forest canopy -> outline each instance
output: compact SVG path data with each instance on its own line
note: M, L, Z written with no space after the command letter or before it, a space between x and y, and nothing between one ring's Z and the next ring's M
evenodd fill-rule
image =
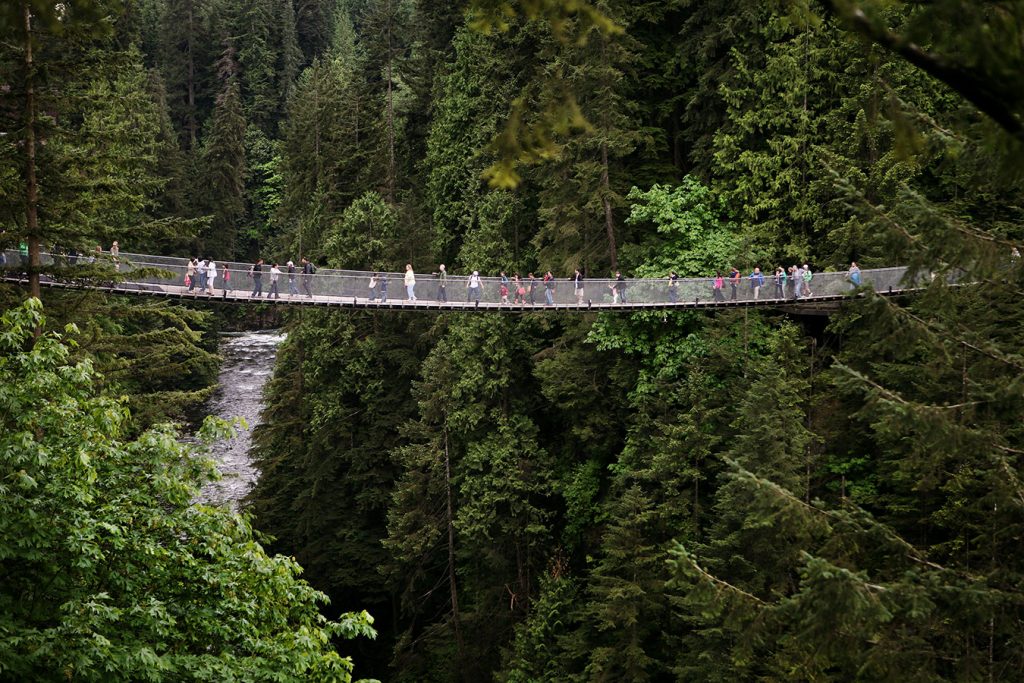
M196 679L349 676L351 652L360 672L386 681L928 681L1024 679L1022 528L1024 205L1024 1L480 0L452 3L416 0L15 0L0 8L0 246L22 252L37 295L43 249L129 252L318 264L346 269L495 274L603 277L708 277L734 269L743 276L808 263L815 272L908 265L922 292L884 299L863 288L820 316L795 308L584 315L296 311L290 314L251 455L261 474L241 517L188 503L208 467L161 424L207 396L216 374L215 337L223 312L45 292L47 317L15 287L4 286L3 383L0 572L8 606L0 630L3 675L99 678L102 665L124 678Z

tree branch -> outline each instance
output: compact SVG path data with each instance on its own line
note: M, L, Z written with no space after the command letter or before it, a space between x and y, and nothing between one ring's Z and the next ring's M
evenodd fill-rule
M941 81L970 102L989 117L1015 140L1024 144L1024 124L1011 107L987 84L981 74L974 73L936 54L930 53L915 43L873 22L860 7L848 5L840 0L826 0L825 4L833 13L847 22L857 32Z

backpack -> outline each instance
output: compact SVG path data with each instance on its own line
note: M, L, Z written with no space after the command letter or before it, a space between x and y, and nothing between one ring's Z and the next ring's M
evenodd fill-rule
M803 276L803 280L806 282L811 282L813 275L813 274L810 269L809 269L804 272Z

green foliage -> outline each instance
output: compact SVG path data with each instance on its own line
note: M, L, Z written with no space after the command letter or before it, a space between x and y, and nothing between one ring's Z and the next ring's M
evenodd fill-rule
M550 571L541 578L538 597L531 611L530 617L517 628L513 649L502 673L498 676L498 680L509 683L555 682L572 680L571 675L574 650L577 644L571 636L573 626L572 615L581 597L578 582L570 577L564 576L564 558L554 558Z
M588 124L583 132L569 135L572 125L552 136L557 146L549 155L550 161L537 169L541 223L533 241L538 250L542 267L570 274L577 266L593 275L618 268L618 246L623 237L617 214L624 204L623 196L631 184L625 177L624 160L648 140L636 118L637 107L627 88L639 46L629 36L608 36L596 27L581 35L577 43L547 42L541 52L544 73L572 74L580 116L586 117ZM622 17L625 24L630 18L630 3L602 2L596 5L605 15ZM540 97L544 96L549 86L540 84Z
M218 74L222 83L211 120L209 133L205 135L200 156L200 165L208 183L203 192L205 206L213 215L213 221L200 246L206 253L233 257L237 248L240 229L247 212L245 197L246 152L245 140L247 125L243 114L241 94L237 76L239 68L233 47L227 46L218 63Z
M52 70L64 74L59 91L42 86L37 106L46 114L38 118L36 135L45 136L45 144L36 144L36 178L40 194L39 219L41 242L88 250L119 238L125 251L157 243L169 233L186 234L195 227L187 221L161 220L160 198L168 183L167 156L176 154L173 141L162 128L166 114L142 64L143 56L133 48L122 51L113 50L103 39L85 41L74 32L60 37L48 36L45 55L61 46L71 54L69 61L88 67L68 72L64 63ZM25 162L21 134L23 122L13 123L20 112L16 108L3 110L5 129L19 134L5 136L3 191L10 209L0 217L5 230L24 235ZM24 76L8 50L0 61L0 70L17 88Z
M241 91L246 119L261 129L264 134L272 135L292 92L302 56L297 41L295 11L291 0L256 0L238 4L235 16L230 18L230 39L237 49L241 75Z
M696 277L712 275L716 271L725 271L740 255L740 243L735 226L728 219L724 202L710 189L688 175L679 186L671 187L656 185L646 192L634 187L627 197L632 203L627 223L634 225L654 225L657 237L648 238L646 243L624 253L633 262L637 277L663 277L673 270L683 277Z
M179 250L199 231L212 257L252 251L363 269L445 262L452 273L588 269L590 278L616 266L638 276L708 276L718 269L810 260L814 269L908 263L931 287L913 300L853 299L824 319L744 312L509 316L297 313L290 320L254 449L262 476L248 503L257 523L334 601L325 614L368 608L380 616L381 641L362 646L359 663L394 681L509 680L1014 680L1020 670L1020 527L1021 357L1020 264L1008 256L1024 239L1018 149L996 130L1019 121L1019 1L981 7L953 0L926 3L804 2L471 2L469 6L408 0L143 1L109 17L110 32L93 21L60 23L50 8L36 8L42 232L48 240ZM216 373L208 316L193 311L54 295L53 320L92 316L74 354L102 371L89 390L126 395L134 415L119 440L200 400ZM1 110L0 197L6 244L19 235L24 188L24 51L0 48L0 82L12 84ZM228 537L252 548L246 526L199 534L173 505L163 514L176 525L159 552ZM222 593L198 596L196 636L242 623L202 607ZM129 476L102 469L87 495L108 495ZM137 642L127 609L107 643ZM966 88L995 98L977 112L956 94ZM64 565L53 586L89 589ZM957 85L933 69L936 60L969 78ZM167 561L161 576L182 576L197 565ZM93 615L128 598L111 589ZM203 466L183 456L168 472ZM948 289L946 277L982 284ZM58 518L70 537L83 529Z
M489 158L481 152L497 129L517 80L514 58L517 46L529 37L525 30L503 38L501 43L461 27L452 40L456 60L438 78L442 89L426 142L426 195L433 217L434 251L450 263L458 252L462 239L478 225L481 203L496 201L489 197L480 176ZM473 268L473 259L461 262Z
M495 274L507 268L509 263L516 264L513 236L521 226L523 216L521 203L514 194L506 191L490 191L482 197L475 208L477 215L475 225L467 231L459 255L458 261L466 271L476 270L484 274Z
M324 249L329 262L333 267L369 271L383 270L388 271L396 269L395 243L398 239L398 217L393 207L385 203L380 195L374 192L368 192L356 200L345 209L337 223L326 236Z
M0 450L5 454L0 471L0 573L4 578L0 592L0 660L4 676L23 679L137 680L141 678L187 680L261 679L351 681L352 662L329 647L333 636L374 635L366 612L332 623L319 614L316 604L325 598L297 577L300 567L291 559L267 556L254 538L247 521L227 511L192 504L200 484L212 474L210 462L192 454L169 427L156 427L129 441L123 435L130 416L121 400L97 395L91 362L71 362L71 342L51 333L32 341L32 330L42 323L40 303L34 300L4 313L0 335ZM207 438L223 433L227 427L210 421L203 431Z
M157 36L153 36L157 43L156 57L167 91L170 114L183 148L190 153L197 151L202 124L212 111L217 90L215 62L222 48L217 33L217 20L212 3L196 0L166 0L158 4Z
M392 580L383 580L377 569L390 560L381 542L387 536L386 517L398 469L388 451L400 443L399 428L414 417L415 405L409 397L411 383L419 369L420 355L417 345L426 321L420 316L361 315L353 317L313 312L292 322L287 339L280 347L274 376L268 384L262 425L255 430L253 457L262 474L248 499L259 529L277 539L270 547L295 555L312 583L330 594L333 604L343 610L371 608L378 615L381 632L390 638L397 627L390 618L394 589ZM384 668L390 657L377 651L359 658L369 672Z

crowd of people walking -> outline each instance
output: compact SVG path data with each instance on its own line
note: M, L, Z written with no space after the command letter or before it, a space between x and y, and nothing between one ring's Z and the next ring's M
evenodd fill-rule
M710 280L712 300L721 302L738 300L744 286L749 287L750 295L741 298L757 300L763 298L796 299L814 296L812 285L815 274L806 262L786 268L778 267L767 277L758 266L745 276L736 268L730 268L726 276L720 270ZM512 305L554 305L558 280L549 270L539 276L530 271L524 278L518 273L499 272L491 295L497 303ZM429 300L444 304L450 301L450 275L445 265L441 264L427 277L414 271L412 264L406 264L402 279L405 301L414 302L419 300L417 289L434 286L426 295ZM602 296L605 286L613 304L630 304L629 287L637 282L628 280L620 270L616 270L612 278L598 280L597 296ZM366 281L366 297L369 302L387 303L389 296L389 272L372 271ZM466 303L479 303L485 299L486 281L477 270L455 280L464 282ZM584 305L590 301L587 297L587 279L578 267L567 281L572 283L572 295L577 305ZM312 299L311 285L316 268L303 256L300 273L304 295ZM671 271L665 279L666 296L668 303L678 303L680 278L676 271ZM249 273L253 280L252 297L262 296L262 275L266 266L260 258L251 268ZM275 264L270 267L270 288L266 298L279 298L278 281L283 272ZM289 260L286 264L290 296L300 295L296 285L296 266ZM850 266L845 278L853 288L861 285L860 269L854 261ZM351 287L325 284L323 294L333 296L349 295ZM337 275L332 273L329 277L353 278L353 274ZM774 289L766 290L770 283ZM728 285L728 298L724 291Z

